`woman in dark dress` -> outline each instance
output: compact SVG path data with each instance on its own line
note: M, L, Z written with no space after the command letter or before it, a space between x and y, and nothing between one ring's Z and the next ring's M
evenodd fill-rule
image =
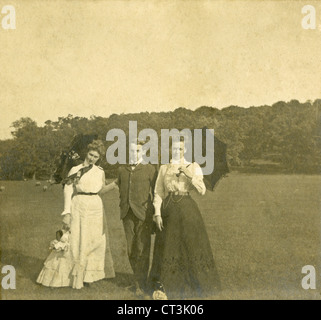
M155 212L154 219L157 227L152 268L150 274L150 278L154 288L153 299L177 298L200 297L212 296L220 290L220 284L209 241L205 226L197 204L190 196L190 191L195 190L204 196L206 190L201 169L197 163L190 163L184 159L185 150L183 142L173 143L173 153L171 163L161 166L156 183L154 201Z

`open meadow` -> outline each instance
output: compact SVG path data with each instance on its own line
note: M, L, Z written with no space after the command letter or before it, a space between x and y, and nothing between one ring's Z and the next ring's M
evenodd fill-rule
M206 196L193 195L200 207L208 232L222 285L222 292L210 299L320 299L321 286L320 239L320 214L321 176L305 175L266 175L231 173L218 184L214 192L207 191ZM136 299L134 294L127 287L131 285L132 276L126 253L126 243L122 224L119 218L118 191L115 190L103 196L116 275L116 279L100 281L80 290L68 288L51 289L37 285L35 281L49 252L48 245L61 225L61 214L63 207L62 185L49 185L43 181L39 187L34 181L0 181L5 188L0 195L1 265L13 265L17 271L16 290L1 290L1 299L121 299ZM317 273L317 290L304 290L300 284L304 275L300 272L305 265L314 265ZM43 190L43 185L48 185L48 190Z

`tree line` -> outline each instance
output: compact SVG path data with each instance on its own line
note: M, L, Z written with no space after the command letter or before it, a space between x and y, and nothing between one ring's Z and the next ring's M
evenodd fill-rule
M184 108L180 108L170 112L148 112L121 114L113 114L108 117L93 116L89 118L70 115L63 117L59 117L57 121L47 120L43 126L38 126L36 122L29 118L22 118L12 123L12 139L0 140L0 179L10 180L51 178L60 159L60 154L68 148L74 136L78 134L97 134L99 139L105 140L107 132L115 127L121 129L128 134L128 121L137 121L138 131L147 128L153 128L160 136L161 128L193 129L205 127L214 128L215 136L227 144L227 158L230 168L243 171L300 173L321 174L321 99L302 103L296 100L292 100L288 102L280 101L270 106L267 105L247 108L236 106L230 106L222 109L206 106L202 106L194 111ZM101 163L108 175L113 176L116 167L105 162Z

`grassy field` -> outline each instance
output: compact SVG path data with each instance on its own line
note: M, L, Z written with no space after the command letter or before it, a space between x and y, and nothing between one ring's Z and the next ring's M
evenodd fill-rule
M251 175L232 173L221 181L214 192L209 192L204 196L194 196L201 210L207 228L222 284L222 292L211 299L320 299L321 286L320 239L320 210L321 176L293 175ZM37 285L35 281L48 254L48 243L55 237L55 233L61 224L60 219L63 203L61 185L50 186L45 193L40 185L36 187L33 181L21 182L1 181L0 185L5 186L5 190L0 195L1 265L14 265L17 272L17 290L2 290L0 299L135 299L134 295L127 287L131 285L132 276L126 253L126 243L121 221L119 220L118 191L113 191L103 196L107 218L116 275L114 280L103 280L81 290L74 290L70 288L51 289ZM315 265L317 275L317 290L305 290L300 286L303 275L300 271L304 265Z

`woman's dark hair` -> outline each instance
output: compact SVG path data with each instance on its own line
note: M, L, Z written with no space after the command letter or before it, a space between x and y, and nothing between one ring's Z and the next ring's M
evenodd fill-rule
M103 157L105 155L106 151L106 149L104 143L103 144L102 140L93 140L87 147L87 151L95 151L99 153L100 157Z

